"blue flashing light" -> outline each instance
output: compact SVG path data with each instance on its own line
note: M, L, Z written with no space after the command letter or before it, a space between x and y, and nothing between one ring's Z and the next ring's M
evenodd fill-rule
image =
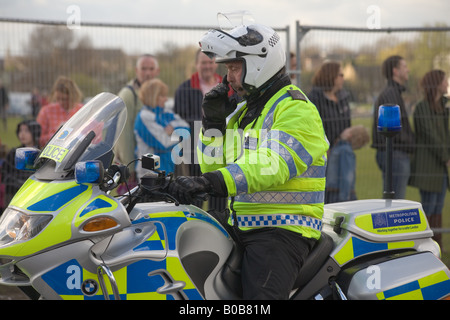
M378 132L387 134L392 133L398 133L401 129L400 111L400 107L397 105L384 104L379 107L378 114L378 124L377 128Z
M32 171L36 171L35 166L34 168L34 163L36 159L40 153L40 150L36 148L28 147L22 147L24 148L20 148L16 149L15 156L15 165L16 169L21 170Z
M75 178L76 182L80 184L85 183L93 183L98 184L102 182L103 176L103 165L101 161L97 160L92 161L78 162L75 166Z

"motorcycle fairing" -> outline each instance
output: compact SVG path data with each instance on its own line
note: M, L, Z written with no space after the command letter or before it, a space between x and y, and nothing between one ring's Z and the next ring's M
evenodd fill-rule
M70 223L67 223L67 219L72 219L75 212L74 208L79 208L90 196L93 190L88 186L81 186L72 181L68 182L54 183L40 182L31 177L26 182L17 193L11 202L10 206L27 215L40 214L47 214L53 216L52 221L35 237L24 242L20 241L15 241L0 248L0 255L11 256L26 256L40 251L57 244L62 243L70 239L72 234Z
M378 259L372 259L368 261L360 260L360 263L354 264L350 267L343 270L338 277L338 281L343 284L343 289L348 298L352 300L437 300L446 297L450 291L450 272L446 266L430 252L426 251L422 252L407 251L395 254L386 255Z
M67 241L85 237L94 234L82 230L83 225L92 218L103 215L112 216L118 223L117 228L129 225L130 221L125 208L114 199L107 197L97 187L90 184L78 184L73 180L47 182L38 180L34 177L30 177L17 193L10 203L10 207L28 215L44 214L53 216L52 221L37 235L26 241L13 241L0 248L0 255L17 257L30 255L58 244L62 245Z
M182 211L154 212L132 221L132 226L121 232L122 236L129 230L142 227L141 232L145 232L144 226L155 225L154 231L145 239L133 247L130 251L122 252L120 246L115 247L116 239L108 240L108 248L103 254L105 263L109 265L108 261L119 261L117 265L110 265L119 290L120 298L124 300L141 300L145 299L160 300L170 300L174 298L171 293L164 293L168 275L171 280L180 286L179 292L185 295L187 299L194 300L203 299L202 295L186 272L181 260L177 246L177 242L183 244L186 240L180 240L185 229L189 229L186 225L190 222L207 224L222 233L226 239L229 235L214 219L204 213L187 209ZM76 260L71 260L45 273L42 278L54 291L64 299L104 300L103 293L97 279L97 275L87 270L85 266ZM144 252L153 250L166 250L166 257L160 261L144 259L133 263L133 258L137 255L143 256ZM107 286L109 296L113 300L113 293L110 286ZM88 291L92 286L96 288L95 292ZM123 243L123 239L119 239L116 243ZM71 272L79 273L70 277ZM197 252L205 252L202 248ZM77 285L72 285L75 280ZM178 207L173 207L175 211Z
M355 236L350 236L343 241L338 249L332 255L336 262L341 266L348 262L364 255L372 254L378 252L390 250L406 249L410 248L413 249L416 245L415 241L386 242L372 242L359 238Z
M85 206L81 208L81 212L75 216L74 223L74 227L78 227L84 222L91 217L96 215L109 213L113 212L118 209L118 203L112 199L104 195L100 194L91 201L86 204Z
M160 274L149 276L149 273L154 270L166 270L172 277L178 281L184 281L185 285L182 290L189 300L197 300L202 298L184 271L177 257L168 257L162 261L142 260L131 264L125 267L113 272L118 288L121 300L173 300L172 295L168 294L167 295L158 293L157 290L165 285L165 281ZM42 279L64 300L104 300L103 292L98 282L97 274L88 272L77 260L73 259L42 275ZM110 299L114 299L113 292L104 275L104 280L107 284L107 288ZM88 288L93 288L90 292Z
M428 225L427 220L420 203L404 200L396 200L392 202L387 202L383 200L361 200L356 204L347 202L325 205L324 219L326 226L325 231L336 232L335 239L336 246L330 255L337 265L343 269L342 274L351 273L353 281L343 281L350 284L347 294L350 299L437 299L447 296L450 290L449 271L438 259L440 255L439 246L430 238L433 234ZM373 271L368 268L379 268L384 284L377 288L370 289L367 284L373 281ZM374 257L380 253L391 256L391 260L380 263L375 262ZM370 266L366 265L366 261L370 261Z
M450 291L450 277L442 270L426 276L417 280L412 281L398 287L386 290L377 294L377 298L380 300L436 300L447 296Z
M360 200L356 202L344 202L325 205L324 223L330 226L340 235L337 241L337 246L331 255L337 263L341 266L356 258L378 252L391 250L408 249L420 251L426 249L439 256L439 249L430 238L433 234L428 225L427 220L420 203L406 200L397 200L388 204L385 200Z
M229 236L225 229L215 220L210 216L198 211L184 210L186 211L172 211L164 212L150 213L146 216L133 221L132 222L133 225L147 221L159 221L162 223L164 223L167 229L167 233L169 246L169 250L176 250L176 238L179 227L184 223L191 220L198 220L203 221L212 225L223 233L225 237L229 237Z

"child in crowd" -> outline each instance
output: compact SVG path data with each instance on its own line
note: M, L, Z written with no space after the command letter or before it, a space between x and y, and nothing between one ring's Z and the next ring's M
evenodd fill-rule
M174 146L180 143L180 137L188 138L189 134L189 125L180 116L165 108L168 92L168 87L164 82L159 79L152 79L143 83L139 92L139 96L143 104L142 108L136 117L134 129L137 143L136 152L137 159L144 154L149 153L160 156L160 166L159 170L163 170L167 173L173 172L175 165L172 150ZM139 162L136 167L137 178L140 178L146 173Z
M16 148L12 148L7 155L2 167L2 182L5 186L5 194L4 205L7 206L24 182L28 179L32 172L28 171L19 170L15 168L15 154ZM31 120L26 120L21 122L17 125L16 134L20 142L20 147L38 147L41 133L41 127L38 122Z

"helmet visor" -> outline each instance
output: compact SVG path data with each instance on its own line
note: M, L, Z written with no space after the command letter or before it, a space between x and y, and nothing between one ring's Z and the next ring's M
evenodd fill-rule
M230 33L217 29L211 29L200 39L199 43L202 51L211 58L218 57L217 63L238 59L243 56L250 54L256 54L258 55L266 53L266 47L259 45L263 43L264 38L262 34L253 28L245 26L241 26L234 29Z

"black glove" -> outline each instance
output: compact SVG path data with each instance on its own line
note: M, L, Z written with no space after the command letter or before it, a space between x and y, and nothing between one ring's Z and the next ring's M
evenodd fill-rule
M213 171L200 176L180 176L175 179L175 181L171 182L168 188L168 192L182 204L189 204L193 203L196 197L202 194L207 194L222 197L226 197L228 194L222 174L218 171Z
M213 128L218 129L223 133L225 128L226 117L233 112L236 108L237 104L235 99L230 100L228 96L229 88L227 78L227 76L225 75L222 82L206 93L202 105L203 113L203 117L202 121L203 127L206 130Z
M192 176L194 177L186 176L178 176L176 180L170 183L168 191L174 197L182 204L189 204L194 203L195 197L203 193L206 195L211 188L208 180L202 176Z

